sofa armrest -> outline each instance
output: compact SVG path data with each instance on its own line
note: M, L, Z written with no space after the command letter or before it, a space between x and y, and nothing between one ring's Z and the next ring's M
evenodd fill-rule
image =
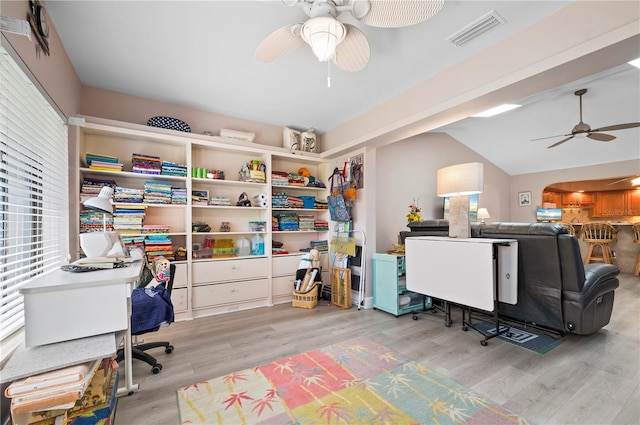
M563 291L564 301L572 301L579 302L586 305L599 296L616 289L620 285L617 277L620 272L619 268L614 265L599 263L593 263L584 266L585 272L585 282L583 286L582 291L578 292L572 291Z

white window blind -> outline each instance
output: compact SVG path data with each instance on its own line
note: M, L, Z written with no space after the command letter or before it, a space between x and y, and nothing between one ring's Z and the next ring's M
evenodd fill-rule
M1 281L0 342L24 326L23 301L19 288L36 276L59 267L68 256L68 162L67 129L62 119L1 45L0 48L0 206L2 217L0 232L0 277Z

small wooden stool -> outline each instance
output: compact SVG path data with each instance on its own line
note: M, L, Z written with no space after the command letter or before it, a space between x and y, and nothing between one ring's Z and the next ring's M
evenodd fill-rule
M632 232L633 240L634 244L636 244L640 245L640 223L637 223L632 226ZM640 252L638 255L633 274L635 276L640 276Z
M585 265L593 262L603 262L609 264L615 264L609 243L615 242L618 230L608 223L596 222L591 222L582 226L582 240L590 244L584 262ZM600 250L600 257L595 253L595 249L597 246Z

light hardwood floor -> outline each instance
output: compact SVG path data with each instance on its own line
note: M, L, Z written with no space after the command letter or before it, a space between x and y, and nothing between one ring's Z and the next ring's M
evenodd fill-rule
M452 328L445 327L442 314L421 314L415 322L410 315L398 317L376 310L339 309L322 300L313 310L293 308L289 304L232 313L176 323L153 334L145 334L145 340L170 340L176 350L167 356L161 349L154 350L164 367L160 374L154 376L145 363L134 360L134 381L139 383L141 389L134 395L119 397L116 418L117 425L179 424L175 390L181 387L358 336L366 337L396 350L453 380L476 391L537 424L640 424L640 278L621 273L611 321L605 328L590 336L566 335L561 344L546 354L540 354L494 339L485 347L481 346L478 333L460 331L460 312L454 308Z

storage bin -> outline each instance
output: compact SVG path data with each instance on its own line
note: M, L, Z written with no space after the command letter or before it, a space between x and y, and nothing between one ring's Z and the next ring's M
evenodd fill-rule
M303 207L306 209L314 209L315 201L315 196L301 196L301 197L303 201Z
M312 289L304 293L296 292L294 289L292 292L292 307L306 308L309 309L315 308L318 302L318 289L319 285L316 284Z
M249 231L253 231L262 232L266 231L266 222L264 221L253 221L249 222Z

